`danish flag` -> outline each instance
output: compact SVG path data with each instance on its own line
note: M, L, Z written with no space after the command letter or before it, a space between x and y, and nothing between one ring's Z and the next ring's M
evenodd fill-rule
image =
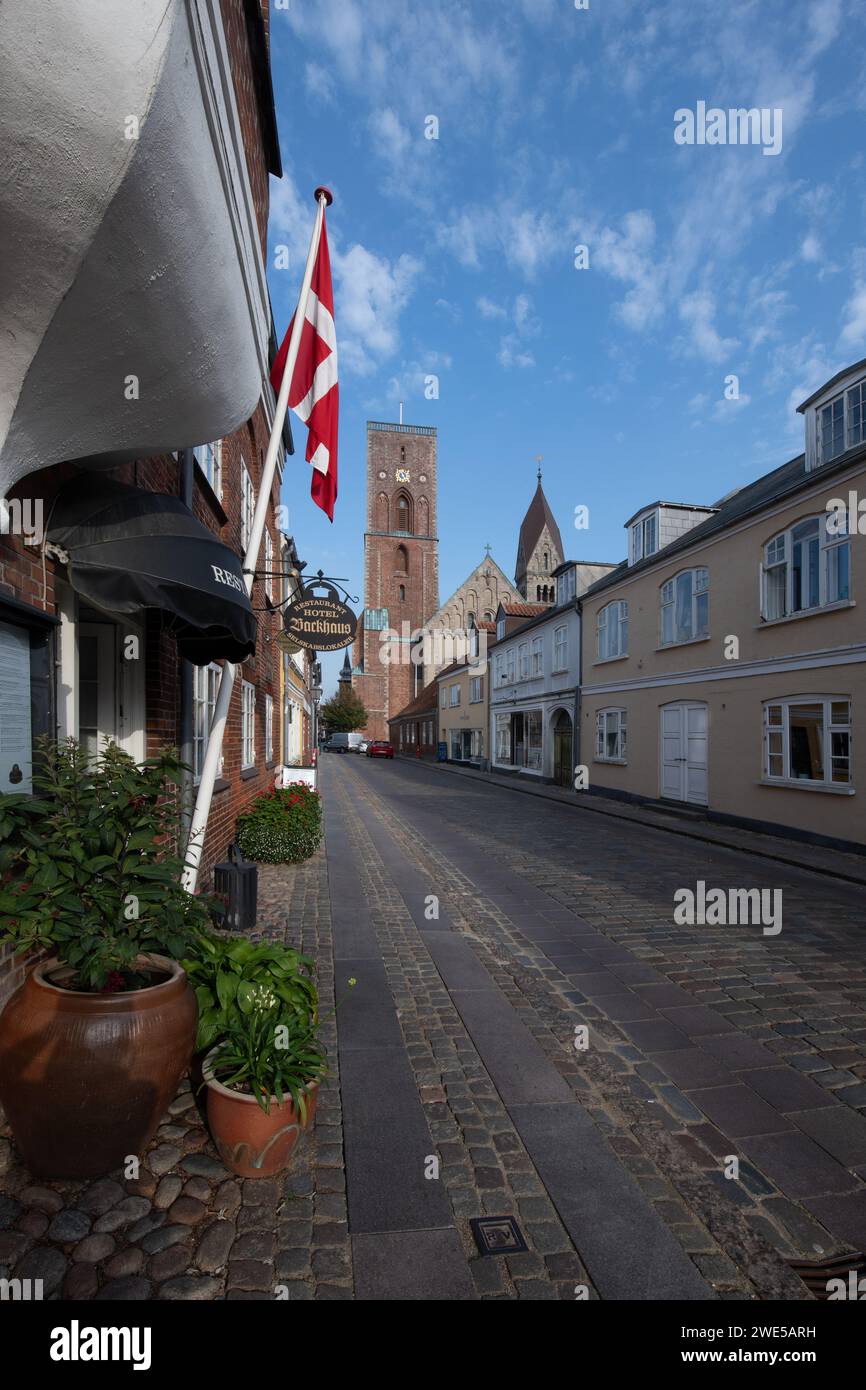
M338 362L331 269L323 207L320 239L304 313L304 322L288 400L289 406L308 427L307 460L312 466L311 497L332 522L337 490L338 418L339 408ZM294 316L269 373L275 394L279 394L292 332Z

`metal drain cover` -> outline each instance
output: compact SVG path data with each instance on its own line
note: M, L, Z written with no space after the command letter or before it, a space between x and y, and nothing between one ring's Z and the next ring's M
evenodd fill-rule
M481 1255L502 1255L528 1251L528 1247L514 1217L505 1215L476 1218L470 1219L470 1225Z
M845 1292L840 1294L837 1285L835 1291L837 1297L859 1299L858 1287L860 1279L866 1275L866 1254L862 1252L850 1252L821 1261L788 1261L789 1266L800 1278L817 1299L829 1300L828 1282L832 1280L842 1282Z

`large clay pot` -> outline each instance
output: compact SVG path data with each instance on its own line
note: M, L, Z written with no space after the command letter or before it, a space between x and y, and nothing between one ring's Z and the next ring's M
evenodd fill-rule
M149 987L124 993L97 994L61 989L50 981L64 970L55 957L35 966L0 1015L0 1098L25 1163L34 1175L53 1178L87 1178L101 1176L119 1167L128 1156L140 1154L151 1139L177 1089L192 1055L197 1019L197 1003L182 966L166 957L140 956L136 968L164 971L168 978Z
M316 1108L318 1083L312 1081L306 1088L308 1094L306 1122L302 1122L289 1097L281 1105L275 1097L271 1097L269 1114L264 1112L253 1097L225 1088L209 1071L210 1056L205 1063L204 1074L207 1084L207 1116L210 1130L223 1161L237 1176L248 1178L259 1178L274 1175L286 1166L301 1132L312 1124Z

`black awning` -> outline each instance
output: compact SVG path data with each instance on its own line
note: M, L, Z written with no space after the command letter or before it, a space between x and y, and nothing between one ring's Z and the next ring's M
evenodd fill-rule
M178 497L139 489L90 472L71 479L59 492L48 519L47 540L68 554L68 578L76 591L98 607L120 614L154 610L162 614L165 626L176 638L181 656L200 666L221 658L237 663L255 652L256 621L246 589L241 560L195 517Z

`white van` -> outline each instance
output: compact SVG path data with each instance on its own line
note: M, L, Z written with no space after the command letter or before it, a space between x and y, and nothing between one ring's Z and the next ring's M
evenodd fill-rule
M326 745L327 751L348 752L357 752L364 736L356 732L334 732L330 736Z

